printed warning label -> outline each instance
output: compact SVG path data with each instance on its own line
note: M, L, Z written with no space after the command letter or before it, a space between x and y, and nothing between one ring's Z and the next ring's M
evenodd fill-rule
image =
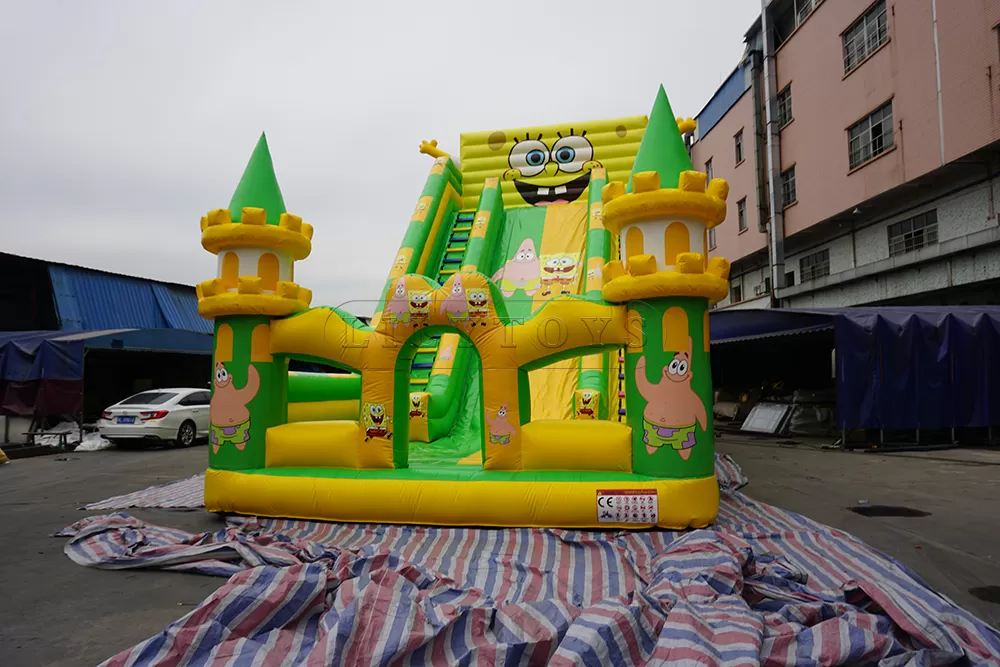
M603 523L621 523L654 524L658 522L658 497L655 489L630 489L626 490L597 490L597 504L598 522Z

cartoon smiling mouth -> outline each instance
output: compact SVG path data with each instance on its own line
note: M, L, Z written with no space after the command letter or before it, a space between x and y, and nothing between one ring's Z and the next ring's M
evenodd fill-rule
M371 418L374 424L382 424L384 417L385 416L380 415L378 416L372 415Z
M521 180L514 180L516 188L524 201L533 206L546 206L556 204L568 204L578 199L589 185L590 177L590 171L562 185L551 187L538 186Z
M478 300L470 300L469 303L471 307L478 308L484 308L487 304L487 300L476 301Z
M411 307L416 308L423 308L427 306L428 302L415 302L411 300L410 303L409 301Z
M583 405L589 405L591 398L587 398L586 397L582 398Z
M576 266L572 266L560 267L549 267L547 266L543 269L547 272L552 273L568 273L574 270Z

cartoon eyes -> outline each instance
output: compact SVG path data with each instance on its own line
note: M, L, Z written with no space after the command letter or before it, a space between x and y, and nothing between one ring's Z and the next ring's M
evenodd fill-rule
M531 250L523 250L525 251L518 252L515 257L515 261L530 261L534 259L535 255Z
M567 266L571 266L573 264L573 260L568 257L564 257L558 260L558 264L565 267Z
M583 394L583 398L588 400L592 398L592 393L590 392L584 392Z
M224 383L229 377L227 370L223 367L219 367L221 368L216 369L215 376L217 383Z
M371 405L370 408L370 413L375 416L380 415L383 411L383 407L380 405Z
M585 163L593 159L593 147L589 140L582 136L571 135L559 139L550 150L542 141L529 139L518 143L511 149L508 159L511 168L519 170L522 177L532 177L541 173L550 159L557 163L560 171L573 173L581 171Z
M552 267L554 268L559 266L561 261L557 258L552 258L546 261L546 266Z
M589 140L582 136L571 135L558 140L552 148L552 155L562 171L571 173L581 171L585 163L593 159L593 148Z
M668 373L675 375L685 375L688 369L688 363L686 360L674 358L668 366Z
M547 146L539 140L525 140L517 144L511 149L508 160L511 168L519 170L524 178L537 175L543 171L545 165L549 160L549 154Z
M505 418L507 415L507 409L506 407L502 407L498 410L497 414L497 418Z

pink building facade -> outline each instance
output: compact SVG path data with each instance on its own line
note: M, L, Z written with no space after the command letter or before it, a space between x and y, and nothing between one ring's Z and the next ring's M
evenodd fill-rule
M694 165L730 181L729 224L719 227L710 252L734 261L730 297L718 307L828 307L870 304L921 304L1000 303L1000 52L1000 2L956 0L772 0L748 33L746 58L699 114L697 138L691 149Z

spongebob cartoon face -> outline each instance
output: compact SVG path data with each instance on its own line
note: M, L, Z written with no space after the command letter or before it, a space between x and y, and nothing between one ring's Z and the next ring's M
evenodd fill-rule
M362 407L362 420L365 427L365 441L375 438L380 438L391 437L390 429L391 423L391 417L388 416L384 404L378 403L366 403Z
M487 225L489 218L489 213L484 211L478 213L475 219L474 226L473 224L474 229L484 229Z
M566 287L572 284L578 278L579 262L579 255L574 253L559 253L540 256L541 264L540 278L544 289L542 294L547 295L551 293L551 286L560 285L560 294L566 291Z
M467 301L470 311L479 311L488 309L488 295L485 289L474 289L467 292Z
M409 266L413 253L413 248L401 248L395 258L389 274L390 279L399 277L405 274Z
M408 293L408 307L411 318L411 320L426 321L429 315L431 290L410 290Z
M505 183L501 194L505 206L540 206L587 201L586 193L597 177L611 181L628 181L632 170L634 159L647 124L647 116L629 117L462 133L460 150L463 179L463 208L475 208L483 190L493 187L492 179L501 178ZM605 159L612 164L602 164Z
M604 229L602 207L599 205L593 205L591 209L589 229Z
M426 414L427 392L415 392L410 394L410 399L409 418L417 418L422 417Z
M599 392L591 390L583 390L577 392L576 396L577 410L577 418L586 419L595 419L599 400Z
M509 170L504 174L505 180L513 180L518 193L531 206L542 206L571 203L579 198L589 185L591 169L600 165L594 161L594 147L586 137L586 129L577 135L572 127L566 135L559 131L547 141L543 140L543 133L538 133L534 138L527 132L523 140L516 137L508 155Z
M414 211L412 218L413 221L424 221L428 214L429 208L433 201L433 197L429 196L424 196L419 199Z
M473 288L466 292L469 316L472 321L472 327L478 323L486 326L485 320L489 315L489 292L484 288Z

